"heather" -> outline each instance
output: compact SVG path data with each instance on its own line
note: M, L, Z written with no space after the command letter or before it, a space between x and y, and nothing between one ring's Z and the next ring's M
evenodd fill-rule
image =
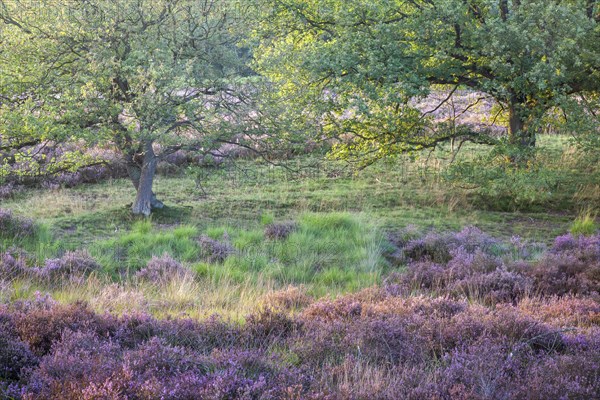
M9 237L22 238L32 236L35 232L35 228L32 220L14 215L11 210L0 208L0 237Z
M507 244L497 240L474 227L466 227L461 232L441 234L431 231L423 237L402 242L397 239L402 234L393 236L394 249L390 257L397 262L398 258L406 262L406 273L394 273L388 280L397 284L409 292L426 290L454 297L464 296L492 304L511 302L530 296L544 296L572 294L589 296L597 299L600 293L600 236L575 236L568 234L557 237L552 245L545 252L542 245L533 243L525 244L521 238L513 237Z
M295 314L289 314L277 307L262 308L247 316L244 323L225 320L215 316L204 320L180 319L159 320L146 314L130 314L119 317L92 312L86 304L62 305L43 295L32 301L17 302L1 309L2 373L2 389L5 397L29 399L88 398L205 398L209 399L282 398L346 399L443 398L455 399L594 398L600 395L600 378L597 373L600 361L599 309L596 303L571 297L563 299L552 297L538 300L536 305L550 311L530 314L533 300L489 307L439 296L406 296L390 285L368 289L333 300L314 301ZM562 308L570 302L581 310L577 319L557 320L549 316L553 307Z
M409 227L372 234L373 242L365 241L364 221L346 214L333 214L323 218L308 214L301 216L286 235L266 235L278 223L268 220L262 229L246 231L233 227L214 227L203 231L190 227L161 230L146 222L115 241L127 246L132 268L126 274L111 278L111 264L106 264L107 241L91 247L89 251L68 251L39 265L24 251L8 250L0 257L5 288L22 293L0 307L0 393L6 399L154 399L298 399L505 399L592 398L600 396L600 273L600 236L564 234L545 244L514 236L508 239L494 237L471 225L454 232ZM261 281L235 286L236 271L263 275L275 261L289 270L265 290L254 292L242 315L225 312L210 315L197 309L210 306L195 296L213 296L215 302L246 294ZM335 288L340 282L321 280L323 272L340 270L340 263L356 264L355 274L376 273L376 284L336 296L319 296L319 290ZM22 297L24 285L48 291ZM301 262L307 262L314 279L303 279ZM224 284L222 296L209 290L209 285ZM144 261L152 246L160 253ZM293 251L310 247L308 256ZM339 254L354 245L355 253ZM322 243L343 236L337 243Z
M171 204L148 219L131 218L126 204L133 189L128 181L103 178L93 183L52 184L37 190L15 182L14 193L2 200L6 228L0 235L0 398L15 399L199 399L504 399L599 398L600 236L592 229L574 229L576 214L494 213L480 210L477 190L467 196L438 178L415 171L425 161L382 166L352 176L335 162L300 178L252 161L241 161L236 170L226 162L191 170L189 155L178 153L169 165L161 164L156 188ZM545 204L542 198L532 198L532 206Z
M170 0L0 0L0 400L254 399L293 400L493 400L600 399L600 135L600 2L592 0L465 1L461 0L379 1L301 0L272 1Z

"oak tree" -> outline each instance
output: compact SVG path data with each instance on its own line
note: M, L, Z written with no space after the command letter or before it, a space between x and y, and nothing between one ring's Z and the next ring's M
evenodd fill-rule
M137 194L131 210L136 214L149 215L152 210L164 206L153 192L153 181L159 159L182 148L208 152L223 143L235 143L243 127L238 119L248 117L246 80L251 79L246 63L249 54L238 45L245 27L243 3L214 0L0 0L0 144L6 148L19 149L43 141L83 140L87 146L109 143L117 148L125 161L128 173Z
M477 132L464 126L452 131L433 124L432 119L415 105L415 99L423 98L440 85L450 93L457 88L466 88L493 97L505 111L509 143L522 148L535 146L536 133L548 112L559 113L566 118L589 115L589 110L573 111L585 107L587 97L600 92L600 9L596 0L377 0L344 2L340 0L266 0L265 21L255 32L262 42L258 70L280 84L281 92L295 92L305 107L302 112L318 118L330 135L339 139L333 153L342 158L355 157L363 166L388 155L435 146L439 142L459 135L473 140L494 143L485 132Z

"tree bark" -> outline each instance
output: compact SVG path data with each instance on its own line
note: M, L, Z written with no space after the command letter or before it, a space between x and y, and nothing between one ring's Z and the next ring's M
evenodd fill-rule
M524 115L524 108L527 107L513 97L509 104L509 133L510 143L525 148L535 147L536 143L536 136L534 131L528 125L527 116Z
M127 157L127 170L132 183L136 189L136 197L132 206L132 212L137 215L149 216L154 209L160 209L164 207L163 203L157 199L152 189L154 177L158 160L152 148L152 142L150 141L145 144L144 149L143 158L141 165L136 161L134 156L131 155Z

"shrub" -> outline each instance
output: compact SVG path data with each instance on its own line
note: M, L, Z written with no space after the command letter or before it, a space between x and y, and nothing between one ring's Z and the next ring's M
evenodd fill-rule
M445 357L446 365L441 376L442 380L439 384L438 391L442 398L463 399L515 399L515 387L522 381L523 371L523 366L519 359L522 354L514 355L510 347L487 338L481 340L463 349L458 349Z
M192 273L179 262L167 254L166 253L161 257L153 256L151 260L147 263L146 267L136 273L136 277L141 280L157 284L164 283L172 279L185 276Z
M23 186L19 186L12 182L7 182L7 183L0 185L0 199L5 199L10 198L17 194L23 190Z
M509 271L503 268L499 268L489 273L483 274L475 274L453 283L448 288L451 293L463 294L468 297L478 299L484 303L491 304L513 302L524 297L532 291L533 283L532 279L515 272Z
M395 399L447 398L452 399L528 398L539 399L554 398L553 392L565 398L596 398L600 391L600 378L597 373L600 360L600 330L593 321L599 306L592 300L570 296L523 300L517 306L506 304L489 307L443 297L420 296L405 297L388 288L375 287L332 300L315 301L296 317L269 308L248 316L244 324L231 323L215 317L202 321L187 319L158 320L147 315L131 315L118 318L93 313L83 305L61 306L42 296L32 301L0 307L0 396L26 399L123 399L127 398L206 399ZM573 320L583 329L573 332L564 330Z
M33 272L36 277L47 282L55 282L61 279L81 277L94 271L100 270L101 266L91 257L87 251L83 250L67 251L61 258L55 259L50 259L46 260L45 265L41 267L33 269Z
M570 296L561 297L553 296L545 299L535 299L527 298L518 303L518 308L521 313L537 320L548 324L557 328L588 328L600 325L600 303L590 298L585 298Z
M477 228L472 226L464 228L461 232L440 234L431 231L421 238L409 240L403 248L404 253L407 258L413 261L431 261L444 264L450 261L453 257L452 253L456 251L460 248L467 254L471 254L479 251L485 254L492 254L495 249L500 246L500 243Z
M229 242L223 241L219 241L211 238L205 235L203 235L197 240L202 250L202 254L207 261L212 263L225 261L226 258L233 254L234 254L235 250Z
M291 286L290 284L287 288L271 292L262 297L263 307L286 310L293 310L307 306L312 302L312 298L306 294L306 288L303 286Z
M279 223L271 223L265 226L264 233L266 238L273 240L284 240L293 232L298 229L298 225L294 222L281 222Z
M17 382L20 378L22 369L34 367L37 363L37 359L31 351L28 345L19 339L16 333L9 325L12 321L2 321L0 318L0 382L7 381Z
M298 329L298 325L296 321L280 310L264 309L246 317L246 323L244 327L243 334L244 340L249 344L253 346L263 346L267 343L277 343L283 341Z
M26 272L26 265L21 255L17 255L8 251L0 254L0 279L10 280L21 275Z
M585 295L596 294L600 292L600 263L589 264L585 261L580 259L571 253L565 252L561 253L548 253L538 262L531 266L517 268L518 271L533 278L536 292L546 295L585 294Z
M10 210L0 208L0 236L11 237L19 239L32 236L35 232L35 226L32 220L27 218L19 217L14 216Z
M48 353L54 342L60 338L65 330L75 331L80 330L86 330L96 332L105 336L112 330L110 321L95 314L85 304L79 303L71 305L60 305L40 301L40 305L34 304L25 305L24 309L14 314L14 323L15 329L21 339L28 344L32 351L37 355L42 356Z
M73 331L66 329L52 347L52 352L41 359L38 367L28 379L27 389L25 399L39 398L74 399L80 398L82 392L92 383L100 385L111 377L119 364L120 348L118 344L100 337L94 332L84 330Z

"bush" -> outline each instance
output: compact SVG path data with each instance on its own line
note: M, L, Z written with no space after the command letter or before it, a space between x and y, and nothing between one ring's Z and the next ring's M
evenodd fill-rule
M52 352L41 359L39 365L28 379L27 392L25 398L75 399L80 398L81 395L90 384L100 385L110 378L119 364L120 352L120 345L100 337L95 332L83 330L74 331L65 330L52 346Z
M92 272L100 270L101 266L91 257L87 251L83 250L67 251L61 258L55 259L47 259L44 266L32 269L34 276L46 282L56 282L62 279L68 279L81 277Z
M210 263L220 262L224 262L229 256L235 253L235 250L231 244L226 241L219 241L211 238L205 235L203 235L197 240L202 250L203 257Z
M114 317L97 315L83 305L61 306L42 296L34 300L0 308L0 396L27 399L121 399L125 398L204 399L361 399L365 398L394 399L448 398L453 399L526 398L539 399L554 398L553 392L565 398L596 398L600 391L597 366L600 361L600 331L594 322L599 307L593 300L570 297L526 300L516 305L504 304L492 308L442 297L397 295L392 287L374 288L332 300L315 301L296 317L273 309L260 311L247 318L244 324L231 323L215 317L202 321L186 319L161 320L145 315ZM575 320L582 330L564 331Z
M145 281L157 284L165 283L172 279L185 276L191 274L191 271L186 268L180 263L167 254L165 254L161 257L152 256L152 258L145 267L136 273L136 278Z
M22 255L8 251L0 254L0 279L6 280L10 280L19 276L26 272L26 265L23 259Z
M10 381L14 382L18 381L21 375L21 371L25 368L33 368L37 363L37 359L29 348L29 346L20 339L15 331L9 326L13 323L10 318L0 315L0 382Z
M19 217L14 216L10 210L0 208L0 236L11 238L21 239L35 235L35 226L32 220L27 218Z
M284 240L293 232L298 229L298 225L294 222L282 222L280 223L271 223L266 226L264 232L266 238L273 240Z
M13 318L15 330L21 339L28 344L31 349L36 355L41 356L48 354L52 346L62 335L65 330L75 331L82 330L91 331L106 336L112 329L110 320L105 319L91 311L85 304L79 303L71 305L59 305L46 300L40 300L39 303L23 304L24 309L14 313Z
M263 305L268 308L287 310L292 310L302 308L308 306L312 301L311 297L306 294L306 289L303 287L289 286L285 289L271 292L263 297Z

